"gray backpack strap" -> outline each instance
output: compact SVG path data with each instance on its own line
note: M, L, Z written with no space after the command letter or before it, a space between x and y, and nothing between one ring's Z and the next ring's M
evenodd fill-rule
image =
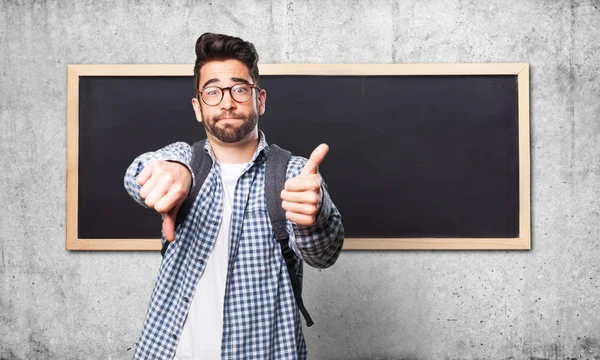
M265 191L268 213L271 221L274 237L280 245L286 264L292 285L295 299L298 306L306 321L308 328L314 324L303 303L302 296L302 262L298 259L293 251L289 246L289 235L287 231L287 221L284 210L281 205L281 199L280 195L284 187L286 179L287 165L291 157L291 153L272 143L266 160L265 175Z
M287 221L284 210L281 205L281 192L284 188L286 179L287 163L291 157L291 153L272 143L266 160L265 175L265 192L268 211L272 226L274 236L277 241L283 240L287 240L289 237L287 230Z
M206 139L204 139L197 142L192 145L192 151L191 168L194 172L195 178L195 184L189 195L182 204L177 214L175 225L176 229L184 221L193 205L199 192L209 173L212 167L212 159L204 150ZM161 250L161 254L163 258L170 243L169 241L165 241Z

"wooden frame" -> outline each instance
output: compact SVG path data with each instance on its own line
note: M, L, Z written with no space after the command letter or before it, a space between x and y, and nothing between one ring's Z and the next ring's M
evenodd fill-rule
M519 184L519 229L520 233L518 238L410 238L388 239L346 238L344 245L344 250L399 250L403 249L422 250L436 249L441 250L486 250L490 249L503 250L527 250L531 248L530 233L530 144L529 121L529 64L516 63L512 64L355 64L268 64L259 66L261 75L452 75L516 75L518 80ZM161 248L160 239L78 239L78 188L79 88L79 76L193 76L193 65L68 65L68 74L67 155L67 203L66 250L157 250Z

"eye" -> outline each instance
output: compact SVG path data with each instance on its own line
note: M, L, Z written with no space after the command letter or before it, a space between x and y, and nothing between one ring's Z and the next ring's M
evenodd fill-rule
M237 94L243 95L248 93L250 91L250 87L247 85L234 85L236 86L232 87L232 91L236 93Z
M220 89L219 89L215 87L208 87L210 88L205 88L203 92L206 96L216 96L220 94Z

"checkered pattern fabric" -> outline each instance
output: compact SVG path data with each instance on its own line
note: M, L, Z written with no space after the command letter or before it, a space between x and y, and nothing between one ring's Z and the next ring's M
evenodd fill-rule
M265 158L270 150L261 131L259 145L251 161L240 178L235 188L228 271L224 305L221 359L306 359L306 346L302 331L301 317L296 304L281 248L274 238L267 210L264 187L265 175ZM213 158L213 166L184 222L176 230L176 239L168 248L162 262L134 359L172 359L198 280L201 276L217 235L222 215L222 190L220 170L208 141L204 149ZM314 267L323 268L330 266L337 260L343 244L344 232L339 212L328 196L324 183L322 189L323 195L322 206L315 225L304 227L288 222L290 246L301 260ZM139 195L140 186L135 179L148 162L158 159L180 162L189 168L193 149L187 144L179 141L155 152L146 153L135 159L125 173L124 185L129 195L141 205L146 206ZM307 159L293 155L288 164L287 179L298 176Z

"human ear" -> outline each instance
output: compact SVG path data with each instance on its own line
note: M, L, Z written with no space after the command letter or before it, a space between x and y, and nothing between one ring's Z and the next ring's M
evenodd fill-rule
M201 106L197 98L193 98L192 101L192 105L196 118L198 122L202 122L202 117Z
M257 98L258 106L258 111L259 115L263 115L266 109L266 90L262 89L261 89Z

